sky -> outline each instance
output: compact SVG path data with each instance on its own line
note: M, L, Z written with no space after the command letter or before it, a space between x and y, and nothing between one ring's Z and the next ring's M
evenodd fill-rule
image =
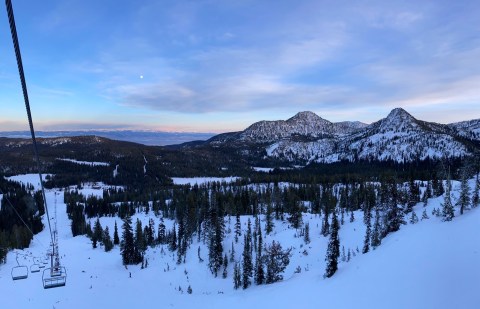
M42 130L126 129L216 133L241 130L256 121L286 119L301 111L309 110L332 122L351 120L369 123L384 118L394 107L402 107L419 119L444 123L480 118L480 4L475 1L413 1L235 0L144 0L140 1L82 0L43 1L13 0L13 4L35 128ZM27 130L28 126L5 8L0 14L0 131Z

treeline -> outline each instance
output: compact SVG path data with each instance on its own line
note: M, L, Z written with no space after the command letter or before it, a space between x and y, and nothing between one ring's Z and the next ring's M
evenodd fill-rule
M3 176L0 176L0 194L2 194L2 198L0 202L0 263L6 262L6 255L10 249L16 248L21 249L26 248L29 246L34 234L36 234L43 230L43 224L40 217L44 214L44 205L42 196L40 191L34 192L33 187L21 185L17 183L5 180Z

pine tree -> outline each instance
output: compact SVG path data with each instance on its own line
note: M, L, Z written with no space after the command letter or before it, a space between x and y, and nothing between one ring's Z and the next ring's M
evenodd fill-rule
M104 248L105 252L109 252L113 247L114 245L111 238L109 233L109 229L108 226L106 226L103 232L103 235L102 239L104 246Z
M169 245L169 249L172 251L173 251L177 250L177 238L176 229L176 225L174 222L174 225L172 229Z
M330 227L328 218L329 214L328 207L329 206L325 205L324 210L324 217L322 222L321 233L325 238L329 233Z
M160 244L165 244L166 242L166 229L163 218L161 218L160 221L158 228L157 237L157 242Z
M141 221L137 218L136 224L135 235L135 247L137 251L141 254L142 254L145 252L146 248L145 244L146 244L143 231L142 225Z
M409 219L410 224L416 224L418 222L418 218L414 210L413 212L412 210L411 214L410 221Z
M244 240L243 261L243 275L242 273L243 281L242 279L243 285L243 289L245 289L249 287L251 283L251 279L253 270L252 251L251 227L250 219L248 219L248 223L247 232L244 236Z
M451 221L454 217L454 208L451 201L451 194L450 192L451 188L451 184L450 177L448 174L447 185L445 191L444 197L444 201L442 204L442 212L443 220L446 221Z
M239 263L235 263L234 270L234 274L233 278L234 284L234 289L239 289L242 285L241 275L241 271Z
M270 245L265 249L266 253L266 264L267 270L265 279L265 283L269 284L277 282L283 280L283 276L282 274L288 265L290 261L290 254L292 249L284 250L279 242L273 241L271 245Z
M228 272L227 273L228 263L228 258L226 253L223 259L223 267L224 267L223 271L222 276L224 279L227 278Z
M350 223L351 223L355 221L354 213L352 209L350 216Z
M339 226L335 211L333 211L332 216L332 223L330 235L330 239L328 245L326 256L326 260L327 264L325 273L325 277L329 278L334 275L337 270L338 266L338 258L340 254L340 242L338 234L339 230Z
M234 262L235 260L235 252L234 243L232 242L230 257L230 262Z
M460 194L459 198L456 204L456 206L460 207L460 215L463 215L464 211L464 210L469 209L470 203L470 186L469 188L467 177L465 172L463 172L462 175L461 183Z
M472 208L476 208L479 205L480 201L480 196L479 198L480 192L480 188L479 173L477 173L476 176L475 182L475 186L472 199Z
M310 237L310 232L309 223L308 221L305 225L304 236L304 240L305 244L309 244L311 240Z
M99 218L98 217L95 223L92 238L92 242L93 248L96 248L97 246L97 242L100 241L101 243L103 236L103 230L99 220Z
M371 213L370 209L367 209L365 212L365 219L364 217L366 224L366 231L364 241L364 245L362 251L363 254L368 253L370 248L371 228Z
M124 265L136 264L137 263L134 241L131 219L129 215L124 218L122 227L123 231L122 233L121 250L122 260Z
M261 229L259 229L258 242L258 246L256 250L255 271L254 279L256 284L259 285L263 284L265 280L265 274L263 266L263 260L262 253L263 241L261 231Z
M425 208L423 211L421 220L428 219L429 219L428 215Z
M273 218L273 211L272 206L270 201L267 205L266 213L265 218L266 221L265 226L265 231L268 236L271 232L272 232L274 227Z
M239 237L242 235L241 231L241 227L240 214L237 210L236 218L235 229L235 243L238 243Z
M114 230L113 243L115 245L119 245L120 243L118 232L117 224L115 220Z
M291 202L292 204L290 208L290 214L288 220L292 225L293 228L298 229L302 224L302 209L301 202L297 200L295 200Z
M379 212L378 207L376 207L375 212L375 218L374 227L372 233L371 241L371 245L373 248L374 249L379 246L380 246L381 242L381 233L380 216Z

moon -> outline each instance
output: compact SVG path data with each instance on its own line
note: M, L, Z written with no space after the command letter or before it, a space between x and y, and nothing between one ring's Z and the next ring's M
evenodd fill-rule
M139 78L142 79L145 77L142 75L140 75Z

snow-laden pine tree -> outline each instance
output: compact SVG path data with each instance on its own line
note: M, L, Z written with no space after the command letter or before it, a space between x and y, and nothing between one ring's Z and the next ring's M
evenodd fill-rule
M241 228L240 213L241 212L237 211L236 216L236 220L235 227L234 232L235 230L235 243L238 243L239 237L240 236L242 235Z
M271 201L270 200L267 204L265 219L266 223L265 224L265 231L268 236L272 231L274 227L273 218L273 210Z
M464 211L464 210L469 209L470 203L470 188L468 184L468 180L465 172L462 173L462 174L460 190L460 195L458 200L456 204L456 206L460 208L460 215L463 215Z
M263 251L262 253L263 245L263 241L262 237L261 228L259 228L257 246L258 244L258 246L256 250L255 269L254 278L255 284L259 285L264 283L265 279L265 274L263 264Z
M340 255L340 242L338 233L339 231L339 225L335 210L332 213L332 221L331 226L330 239L328 244L325 261L327 262L325 274L325 277L329 278L334 275L338 268L338 258Z
M446 221L451 221L454 217L454 207L451 200L451 192L450 194L451 188L451 184L450 175L448 175L446 189L445 188L444 200L442 204L442 212L443 220Z
M371 213L370 209L366 209L365 212L364 216L365 216L364 220L366 223L366 231L364 241L364 245L362 251L363 254L368 253L370 249L371 231Z
M479 175L480 173L477 173L476 176L475 181L475 185L473 194L472 199L472 208L476 208L479 204L480 202L480 186Z
M114 246L112 240L110 236L110 234L108 226L106 226L103 232L102 241L104 245L104 248L105 252L109 252L113 247Z
M371 238L371 245L373 248L374 249L379 246L380 246L381 242L381 231L382 229L380 221L380 214L378 208L379 207L376 207L375 212L375 218L374 225Z
M123 221L122 230L123 228L122 237L121 244L120 244L122 259L124 265L137 264L136 253L134 242L133 232L131 224L132 224L130 216L127 214Z
M234 284L234 289L239 289L242 285L241 275L241 271L239 263L235 263L234 270L234 274L233 278Z
M120 241L119 238L117 224L115 220L114 228L113 243L115 245L119 245Z
M273 241L272 244L265 248L266 254L265 253L266 265L267 269L265 281L268 284L274 283L283 280L283 273L285 269L288 265L290 261L290 253L292 249L283 250L281 243Z
M242 277L243 289L244 289L248 288L251 284L251 280L253 269L252 249L252 245L251 224L250 219L248 219L248 223L247 232L244 236L244 248L242 256L243 256L243 272Z

